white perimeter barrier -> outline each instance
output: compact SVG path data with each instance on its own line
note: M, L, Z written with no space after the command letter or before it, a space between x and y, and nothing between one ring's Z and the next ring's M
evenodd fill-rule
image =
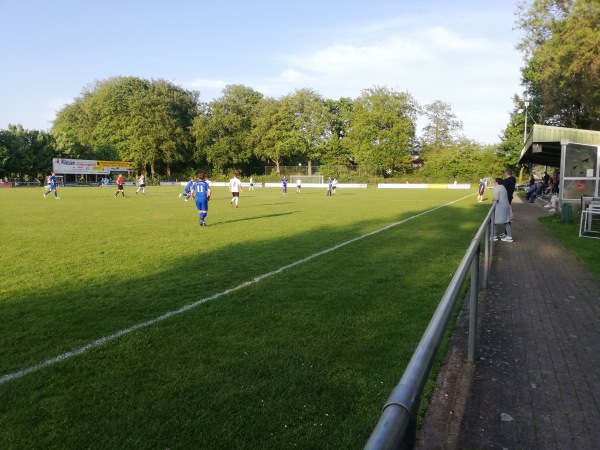
M340 184L338 183L336 187L339 188L367 188L367 184L355 183L344 183ZM328 189L328 183L302 183L301 188L315 188ZM273 187L282 188L282 182L276 183L265 183L265 187ZM297 184L288 182L287 189L295 189Z
M176 182L160 182L160 186L183 186L185 187L187 185L188 181L184 181L178 182L180 181ZM229 183L227 182L215 182L209 181L209 185L212 187L228 187ZM258 182L254 182L253 186L254 188L261 187L262 187L262 183ZM243 182L242 185L244 187L249 187L250 185L249 183Z
M386 189L472 189L470 184L414 184L407 183L403 184L399 183L380 183L376 186L379 188Z

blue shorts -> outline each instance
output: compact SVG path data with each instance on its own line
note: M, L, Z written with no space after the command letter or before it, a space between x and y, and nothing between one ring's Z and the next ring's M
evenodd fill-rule
M203 198L197 197L195 201L196 201L196 204L198 211L208 211L208 202L206 198Z

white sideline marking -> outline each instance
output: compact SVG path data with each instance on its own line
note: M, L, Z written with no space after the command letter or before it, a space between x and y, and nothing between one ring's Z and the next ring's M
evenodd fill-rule
M279 268L275 270L258 276L237 286L199 300L184 306L176 310L168 312L153 319L134 325L98 339L76 349L66 352L37 364L23 369L16 372L6 374L0 377L0 385L13 380L17 379L51 365L81 354L110 342L139 329L145 328L176 315L183 313L202 304L232 293L296 266L355 242L387 230L401 224L465 199L473 195L472 194L415 215L339 244Z

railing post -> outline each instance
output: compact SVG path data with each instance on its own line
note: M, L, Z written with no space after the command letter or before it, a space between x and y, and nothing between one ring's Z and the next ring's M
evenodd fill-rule
M491 228L489 225L486 229L484 244L483 270L482 288L487 290L488 285L489 271L491 254L490 249L491 244L492 240Z
M479 278L479 262L480 246L478 246L477 251L471 262L470 302L469 330L468 351L468 362L475 362L475 352L477 332L477 310L478 300Z

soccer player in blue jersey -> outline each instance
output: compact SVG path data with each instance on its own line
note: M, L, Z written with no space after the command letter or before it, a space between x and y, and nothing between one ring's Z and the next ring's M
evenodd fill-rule
M282 180L282 189L283 195L286 195L287 193L287 183L288 181L285 175Z
M185 202L186 200L187 202L192 194L191 190L194 183L194 179L193 175L187 183L184 189L184 193L178 195L180 199L183 196L185 196Z
M195 200L196 204L199 214L200 226L206 226L205 222L205 218L208 212L208 202L210 198L211 192L210 187L208 183L205 179L204 173L198 173L198 181L195 182L192 187L192 196Z
M49 187L47 192L43 195L45 199L47 195L48 194L53 191L54 191L54 195L55 199L60 199L57 194L57 188L56 186L57 182L55 174L55 172L51 172L51 174L48 179L49 183Z

